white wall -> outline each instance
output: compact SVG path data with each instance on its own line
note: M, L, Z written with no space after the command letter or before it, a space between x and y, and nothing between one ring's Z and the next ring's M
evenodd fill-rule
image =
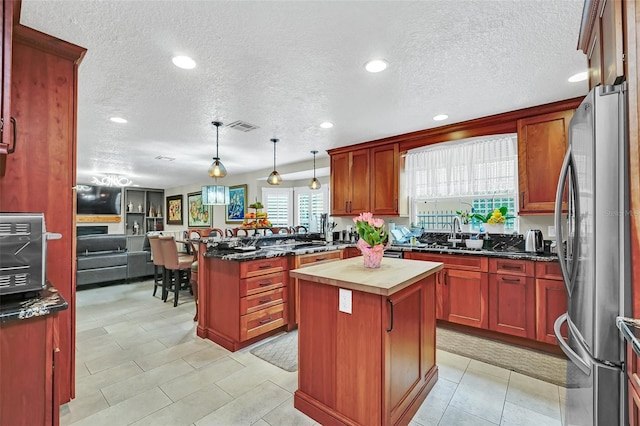
M261 202L262 187L272 187L267 183L266 179L273 169L270 167L256 172L234 175L232 170L228 170L228 175L224 178L218 179L218 184L222 184L228 186L247 184L247 204L251 204L257 200ZM165 197L169 196L183 194L183 206L186 206L187 193L200 192L203 185L208 185L213 183L213 179L207 176L207 170L203 170L203 181L190 185L165 189ZM226 211L226 206L212 206L212 219L213 227L222 229L239 226L239 223L229 224L225 223ZM284 175L313 169L313 160L301 162L276 167L279 173ZM170 231L177 231L188 230L186 213L186 209L183 209L183 225L165 225L165 230ZM285 176L280 187L287 187L306 186L311 178L303 180L288 181ZM316 159L316 168L329 167L330 161L328 157ZM328 185L330 180L329 176L317 176L322 185Z

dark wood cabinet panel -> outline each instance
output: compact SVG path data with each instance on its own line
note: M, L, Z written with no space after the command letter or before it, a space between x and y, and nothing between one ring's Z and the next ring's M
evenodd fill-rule
M398 144L393 144L389 145L370 148L371 162L371 213L378 215L397 215L399 203L399 155Z
M57 332L57 314L0 324L0 394L0 426L27 425L57 425L59 420L58 391L56 371L54 369L54 352L58 349L55 343Z
M11 79L11 104L12 114L18 122L16 152L7 156L7 173L0 181L0 203L3 211L26 212L44 212L47 230L62 234L62 238L49 243L47 258L47 278L58 289L69 305L69 309L59 314L61 355L55 372L60 378L60 402L67 403L74 395L75 341L75 245L76 241L75 220L76 152L77 68L86 50L23 26L17 24L14 28Z
M536 278L535 290L536 294L536 300L535 304L536 308L536 340L552 344L557 344L553 326L556 319L561 315L567 311L567 299L565 286L563 281ZM566 327L566 323L561 331L563 336L567 337Z
M1 130L0 145L0 177L5 176L7 154L14 146L13 136L14 125L11 121L11 86L13 30L14 1L2 1L2 43L0 47L2 49L0 55L2 59L2 79L0 88L1 92L0 97L0 126Z
M600 27L596 25L589 44L589 49L587 53L588 77L589 85L590 89L600 84L601 84L603 72L602 71L603 64L602 51L602 46L600 32Z
M561 167L568 144L568 130L569 122L573 114L573 110L569 110L518 120L518 165L520 198L519 215L543 213L553 213L555 206L555 198Z
M474 327L483 328L488 328L489 289L488 282L488 278L486 273L459 270L447 268L443 273L443 290L444 310L443 315L447 321Z
M351 161L349 181L350 183L350 189L349 214L359 214L370 210L370 169L369 150L365 149L355 151L351 153Z
M330 180L331 184L331 209L333 215L344 215L348 214L348 205L350 198L350 156L348 152L331 156Z
M489 277L490 313L489 329L500 332L530 339L535 339L535 293L534 278L515 275L491 273Z

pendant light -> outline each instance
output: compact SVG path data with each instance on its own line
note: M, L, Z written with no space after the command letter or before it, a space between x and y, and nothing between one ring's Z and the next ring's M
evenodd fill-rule
M201 191L201 199L203 205L225 205L230 203L229 187L222 185L218 185L216 180L216 184L212 185L202 186Z
M316 155L319 152L316 150L310 151L313 155L313 178L310 182L308 186L311 190L316 190L321 188L321 184L319 180L316 177L316 165L315 161Z
M276 143L280 140L276 139L271 139L271 143L272 141L274 145L274 166L273 170L267 179L267 183L271 185L280 185L282 181L282 178L276 169Z
M209 168L208 173L210 177L216 178L220 177L221 178L226 176L227 174L226 168L224 166L220 161L218 152L219 132L219 127L223 124L219 121L215 121L211 123L216 127L216 157L213 157L213 162Z

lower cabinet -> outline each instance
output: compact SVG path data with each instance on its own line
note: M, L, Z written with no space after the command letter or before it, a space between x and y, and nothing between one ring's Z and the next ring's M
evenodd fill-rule
M445 268L436 275L436 318L450 322L481 328L488 328L489 318L489 290L487 272L487 258L479 256L467 256L445 255L414 252L405 253L405 258L417 260L423 260L444 263Z
M285 328L289 319L288 300L288 257L279 257L241 262L200 257L199 286L199 309L197 335L209 339L232 351L245 347L272 333Z
M526 274L533 274L534 266L532 261L528 261L505 259L489 259L490 313L489 329L494 331L535 340L535 297L534 278Z
M536 265L535 301L536 311L536 340L552 344L557 344L554 329L554 324L557 318L567 311L567 297L566 288L562 278L559 263L555 262L538 262ZM566 339L567 335L567 327L565 322L561 331L561 333Z
M58 341L58 313L0 324L0 426L27 425L59 425L59 397L54 365L59 354Z

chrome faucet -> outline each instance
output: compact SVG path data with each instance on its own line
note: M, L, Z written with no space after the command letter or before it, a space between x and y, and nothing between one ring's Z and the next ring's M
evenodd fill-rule
M461 226L460 220L458 216L454 216L452 223L452 238L455 239L456 237L456 232L462 232L461 228L460 224Z

